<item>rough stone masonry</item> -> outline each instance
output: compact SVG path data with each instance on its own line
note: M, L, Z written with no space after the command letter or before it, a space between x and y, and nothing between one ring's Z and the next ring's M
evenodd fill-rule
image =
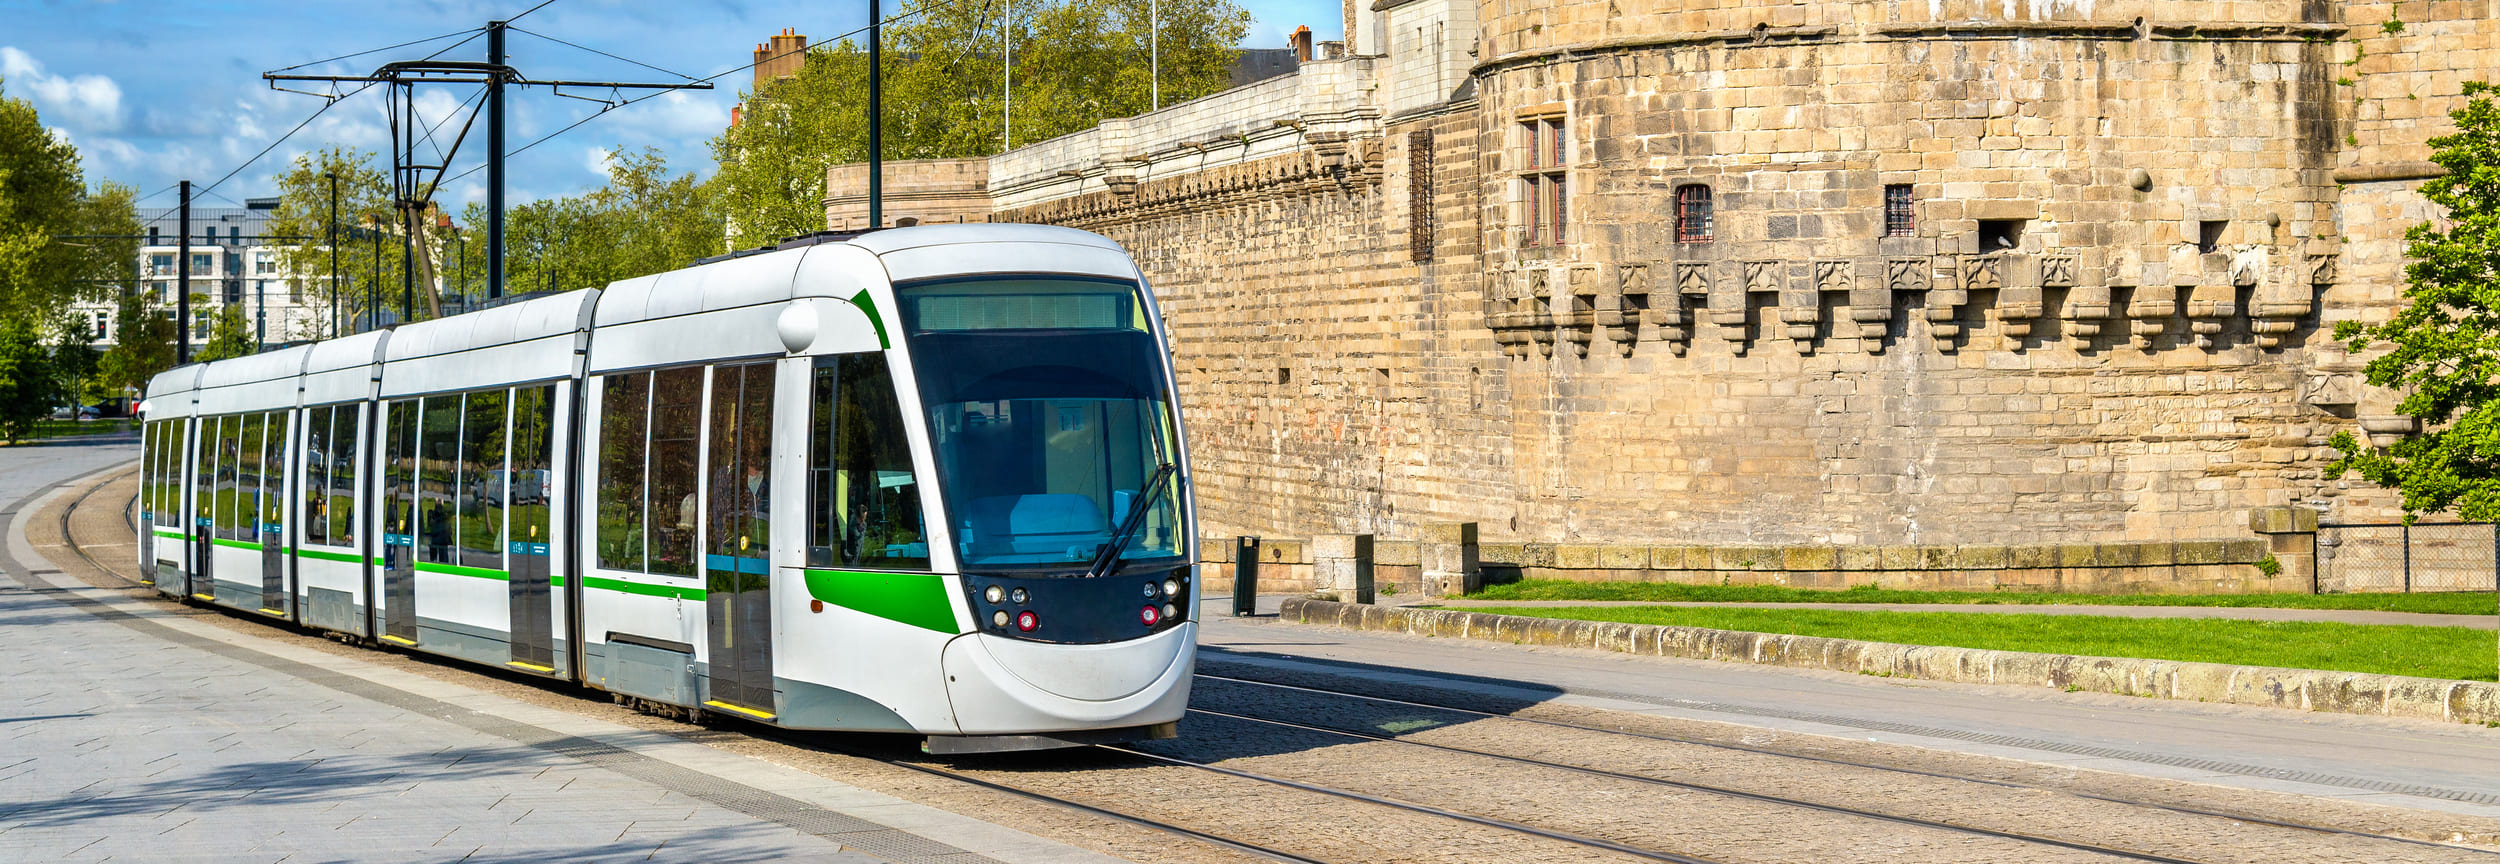
M2383 319L2400 299L2403 230L2432 215L2414 190L2440 169L2423 161L2466 80L2500 76L2500 2L2285 0L1385 0L1349 6L1350 39L1324 45L1298 72L991 157L901 171L900 217L1054 223L1099 231L1128 245L1155 284L1173 333L1206 534L1417 536L1427 522L1479 522L1489 543L1868 545L2115 544L2249 538L2250 510L2303 504L2345 521L2392 516L2393 499L2356 479L2327 480L2328 435L2349 429L2385 444L2413 430L2330 334L2336 321ZM857 224L860 174L835 168L827 194L829 223Z

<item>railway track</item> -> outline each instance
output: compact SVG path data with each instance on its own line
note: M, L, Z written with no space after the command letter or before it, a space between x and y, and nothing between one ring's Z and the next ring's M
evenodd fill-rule
M1827 765L2059 795L2190 816L2224 819L2253 825L2480 854L2500 859L2500 850L2441 843L2416 838L2271 818L2240 812L2206 809L1958 774L1908 768L1686 736L1644 732L1483 711L1450 704L1410 700L1232 676L1198 673L1195 677L1204 681L1296 692L1546 727L1730 751ZM1491 757L1622 777L1614 772L1485 752ZM1683 784L1660 778L1634 777L1639 780L1671 784L1741 796L1753 793L1698 784ZM1311 727L1335 734L1379 740L1397 739L1330 727ZM1918 823L1963 830L1990 830L1912 820ZM1264 718L1243 716L1245 720L1284 725L1297 725ZM1905 818L1868 811L1860 814L1883 819ZM1401 742L1434 747L1442 746L1409 741Z
M2433 855L2460 853L2487 857L2498 853L2404 837L2044 788L1999 780L1887 766L1695 738L1493 713L1458 705L1228 675L1201 674L1200 704L1226 688L1275 694L1264 710L1194 706L1182 739L1141 746L1105 746L1025 760L940 762L910 754L863 749L830 736L742 724L756 738L798 750L852 757L1259 860L1313 864L1355 864L1444 858L1428 849L1386 848L1364 853L1360 844L1314 843L1305 831L1264 830L1254 820L1226 819L1220 802L1331 815L1355 827L1402 820L1417 835L1508 835L1516 846L1479 845L1446 857L1510 858L1532 849L1538 860L1639 860L1699 864L1765 859L1760 855L1691 849L1644 837L1575 828L1568 820L1489 807L1463 807L1295 771L1264 767L1258 758L1225 757L1216 733L1203 748L1189 736L1225 723L1274 730L1272 735L1326 736L1363 746L1398 748L1463 760L1490 786L1523 772L1550 772L1789 810L1843 822L1879 824L1916 835L1947 835L2035 850L2023 860L2099 860L2202 864L2222 860L2263 860L2262 856L2178 857L2156 851L1955 822L1715 783L1562 761L1514 752L1370 731L1345 720L1362 713L1343 706L1359 704L1586 735L1614 736L1626 742L1695 746L1754 756L2027 792L2073 796L2180 817L2218 819L2357 842L2388 842ZM1164 813L1143 805L1134 780L1140 771L1187 772L1192 800L1219 802L1217 807L1180 807ZM84 488L59 511L62 535L85 564L133 583L126 561L108 565L91 554L73 519L117 477ZM1970 854L1980 848L1947 846L1934 860L2011 860ZM135 532L134 496L124 500L116 530ZM531 686L579 698L589 691L534 681ZM1297 700L1333 703L1298 711L1279 709ZM230 616L263 628L274 622Z

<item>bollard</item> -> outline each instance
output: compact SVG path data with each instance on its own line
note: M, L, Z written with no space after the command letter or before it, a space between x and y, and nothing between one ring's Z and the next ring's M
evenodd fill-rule
M1369 534L1355 535L1355 551L1353 603L1372 606L1376 601L1374 572L1375 552L1375 535Z
M1233 570L1233 608L1232 613L1234 617L1250 617L1256 614L1257 581L1260 558L1260 538L1253 536L1241 536L1236 538L1232 556Z

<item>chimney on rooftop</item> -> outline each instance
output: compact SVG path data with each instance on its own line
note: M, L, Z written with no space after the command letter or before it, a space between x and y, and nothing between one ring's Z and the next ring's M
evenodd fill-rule
M784 28L781 32L771 36L768 44L757 44L754 54L753 76L755 89L760 91L765 85L776 80L794 77L802 66L808 42L807 37L796 33L794 28Z
M1314 35L1308 25L1298 27L1290 36L1290 44L1298 61L1307 63L1314 59Z

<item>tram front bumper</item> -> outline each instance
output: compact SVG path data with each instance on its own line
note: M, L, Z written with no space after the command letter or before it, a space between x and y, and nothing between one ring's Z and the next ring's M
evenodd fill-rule
M963 635L947 643L943 663L949 698L959 731L968 735L1001 735L1146 726L1177 722L1186 710L1194 668L1196 623L1190 622L1148 638L1102 645L1060 645L1008 639L976 633Z

